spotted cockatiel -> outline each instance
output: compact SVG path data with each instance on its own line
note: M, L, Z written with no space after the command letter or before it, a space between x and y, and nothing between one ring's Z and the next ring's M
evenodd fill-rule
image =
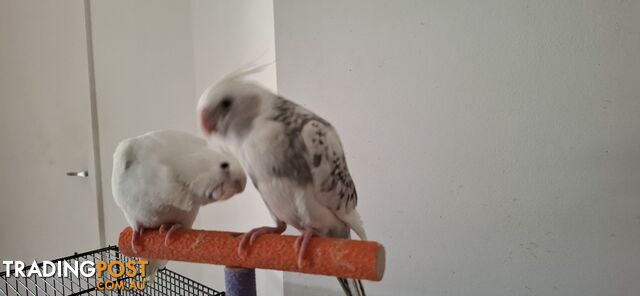
M359 214L356 210L357 198L355 186L348 170L344 153L338 134L330 123L303 107L276 94L257 84L243 79L246 75L262 70L258 68L232 74L205 90L198 103L201 125L207 135L215 134L221 137L240 160L276 221L277 227L262 227L251 230L242 239L239 249L240 254L262 233L283 233L289 224L302 232L295 244L298 254L298 265L302 266L305 254L310 238L315 235L349 239L351 229L362 239L367 239ZM338 278L347 295L364 295L364 290L360 281Z

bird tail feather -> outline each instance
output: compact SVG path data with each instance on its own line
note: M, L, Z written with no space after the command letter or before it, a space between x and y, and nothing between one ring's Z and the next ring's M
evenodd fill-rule
M361 280L344 278L337 278L346 296L366 296L366 294L363 286ZM366 240L366 233L363 226L363 223L358 212L354 208L352 211L342 217L344 222L356 233L361 240ZM347 238L350 238L349 230L347 228Z
M149 262L146 267L145 274L145 278L144 280L150 285L151 285L155 282L158 271L166 266L167 262L166 260L149 260Z
M361 280L353 279L341 278L337 278L346 296L366 296L366 294L363 286Z
M366 233L364 229L362 220L358 212L354 209L352 211L342 217L341 217L343 221L344 222L356 233L361 240L367 240L367 237Z

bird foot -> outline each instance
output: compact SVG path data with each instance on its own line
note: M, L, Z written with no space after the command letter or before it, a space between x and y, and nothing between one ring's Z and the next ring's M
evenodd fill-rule
M175 223L177 224L162 224L159 229L159 231L161 234L165 232L166 232L164 244L167 246L170 244L171 240L171 235L178 229L182 228L182 226L183 225Z
M303 267L304 260L308 247L310 240L313 236L319 236L319 233L311 229L307 229L302 231L301 235L295 240L294 244L294 248L298 253L298 258L297 263L299 269Z
M246 233L243 237L239 245L238 250L239 257L248 247L248 246L252 245L257 238L262 235L271 233L274 234L282 234L286 229L286 223L279 223L277 227L272 227L266 226L253 229Z
M161 234L167 231L172 225L173 224L162 224L158 229L159 233L161 233Z
M144 232L144 228L142 227L141 227L136 230L135 228L133 231L133 233L131 242L131 246L134 253L138 253L141 249L137 248L141 246L141 244L140 240Z

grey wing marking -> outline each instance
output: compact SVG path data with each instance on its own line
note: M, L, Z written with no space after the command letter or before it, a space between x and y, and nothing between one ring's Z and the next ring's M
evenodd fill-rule
M302 134L309 154L308 159L316 187L324 200L323 202L335 211L345 210L347 213L357 206L357 193L352 179L349 172L341 144L337 134L331 126L318 121L312 120L303 129Z
M311 120L315 120L330 126L328 122L311 112L305 110L297 104L281 97L278 97L275 104L275 112L271 119L283 123L286 128L288 136L293 136L297 137L304 126Z
M304 112L302 108L298 105L279 96L275 104L275 110L274 114L271 118L271 120L279 122L283 124L285 128L286 144L282 152L281 159L271 169L272 173L276 176L288 178L301 185L306 185L313 182L313 177L306 156L308 154L306 146L303 139L300 134L302 129L309 121L314 120L325 121L314 114L310 112Z
M279 97L275 106L275 112L271 119L284 125L288 143L283 154L283 160L278 165L273 167L272 171L275 175L292 179L301 185L314 184L323 200L321 202L335 211L351 211L357 204L357 195L355 187L347 167L346 161L339 138L333 127L325 120L294 103L283 98Z

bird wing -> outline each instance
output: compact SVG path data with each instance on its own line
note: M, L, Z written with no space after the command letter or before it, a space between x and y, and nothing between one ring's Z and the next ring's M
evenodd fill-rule
M306 123L302 129L301 133L306 150L306 159L311 172L312 180L321 202L335 212L350 212L357 206L357 195L355 187L349 172L341 143L337 134L333 127L326 123L314 119Z
M341 220L357 233L360 238L365 239L366 235L359 215L355 209L358 199L355 187L347 166L346 160L338 134L328 122L302 107L279 96L274 106L275 111L272 120L279 122L284 126L284 135L288 144L283 153L283 161L271 170L274 174L290 178L297 181L301 185L311 183L314 188L314 197L318 199L319 203L327 207Z
M137 227L141 224L145 225L150 224L157 219L162 209L174 204L177 197L181 199L184 194L179 184L174 181L172 169L162 162L157 152L158 148L139 138L132 138L124 141L119 144L114 154L114 162L112 176L112 188L114 199L125 215L130 225Z
M341 220L354 230L361 239L366 239L366 234L360 217L356 209L358 198L354 183L348 169L341 142L335 129L325 121L320 119L312 119L302 127L301 134L306 150L306 157L315 189L315 197L326 206Z

